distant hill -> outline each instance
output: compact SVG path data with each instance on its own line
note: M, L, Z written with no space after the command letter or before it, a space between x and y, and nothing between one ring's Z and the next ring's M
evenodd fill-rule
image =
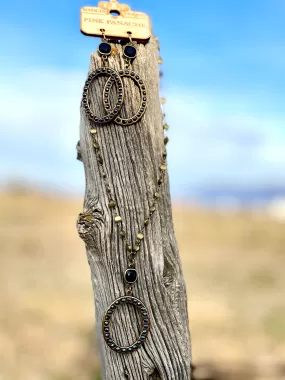
M273 200L278 199L285 198L285 187L279 186L271 186L250 187L246 188L246 187L235 186L229 185L231 186L217 186L201 188L195 191L194 196L195 200L202 204L212 206L214 205L219 206L224 206L231 205L235 206L244 207L265 206L273 201Z

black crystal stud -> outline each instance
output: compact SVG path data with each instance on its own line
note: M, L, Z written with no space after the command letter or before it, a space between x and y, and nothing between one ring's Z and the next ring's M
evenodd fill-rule
M124 52L124 56L128 58L133 59L136 57L137 52L135 47L131 45L127 45L126 47L125 45Z
M99 45L98 50L101 55L105 55L107 56L111 54L112 48L110 44L106 42L103 42Z
M135 269L131 268L129 269L127 269L125 273L125 281L128 283L132 283L136 282L137 278L137 271Z

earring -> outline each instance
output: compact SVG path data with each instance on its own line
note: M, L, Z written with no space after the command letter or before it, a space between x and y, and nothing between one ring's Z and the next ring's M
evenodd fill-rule
M85 111L87 117L98 124L105 124L110 122L116 118L121 110L123 104L124 92L123 83L121 78L117 71L108 66L108 57L111 55L112 47L106 38L104 29L101 29L102 35L102 41L98 48L98 53L102 60L102 67L98 68L88 76L84 86L83 93L82 104ZM91 85L96 78L102 75L104 75L109 77L104 89L104 93L103 102L107 114L102 117L98 115L91 109L90 104L89 90ZM110 89L114 83L117 88L118 97L115 105L112 109L107 99L109 95Z
M108 41L105 35L105 29L101 29L102 35L102 41L99 46L98 49L98 53L99 55L102 59L103 63L107 63L108 59L112 52L112 47L110 43Z
M129 126L138 122L143 116L146 110L147 106L147 94L146 87L142 78L132 70L131 71L130 67L137 55L137 51L132 40L132 33L128 32L130 42L124 47L123 54L123 58L125 62L125 69L118 72L118 73L121 78L126 77L132 79L135 83L139 89L140 93L140 105L136 113L130 117L122 118L121 116L117 116L114 120L116 124L123 126ZM108 110L110 106L109 101L109 88L113 85L109 83L111 82L109 78L103 90L104 98L104 105L106 110Z
M118 72L112 68L108 66L108 59L112 51L112 47L105 35L105 30L101 28L102 36L102 41L98 48L98 53L102 60L102 66L98 68L88 76L83 92L82 104L87 117L99 125L106 124L112 121L121 126L128 126L138 122L143 116L147 107L147 94L146 87L142 78L129 68L133 61L136 57L137 51L132 40L131 32L128 33L129 35L130 42L125 46L123 56L125 63L125 69ZM122 80L123 77L131 78L135 83L139 89L140 93L140 105L136 113L130 117L122 118L119 114L123 105L124 99L124 88ZM109 77L104 87L102 97L103 105L106 113L103 117L99 116L92 110L90 106L89 89L94 80L100 75L104 75ZM109 98L110 98L111 87L115 84L118 96L117 98L117 102L113 108L111 107Z
M135 58L136 58L137 52L137 51L132 40L132 33L130 32L128 32L130 42L125 46L123 56L124 59L127 67L128 64L128 67Z

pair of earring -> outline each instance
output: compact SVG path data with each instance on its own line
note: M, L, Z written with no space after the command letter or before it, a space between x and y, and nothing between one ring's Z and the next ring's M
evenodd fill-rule
M82 105L87 117L92 121L99 125L106 124L112 122L118 125L127 126L137 123L143 116L146 110L147 104L147 94L146 87L142 78L132 70L129 67L135 58L136 58L137 52L130 35L130 43L125 46L123 56L125 63L125 68L118 71L108 66L108 58L112 52L112 45L107 40L103 33L103 39L98 49L98 53L102 60L102 67L98 68L88 75L83 91ZM122 79L124 77L131 78L138 87L140 92L140 105L136 113L129 117L124 118L119 115L124 103L126 103L124 85ZM89 93L90 87L96 78L102 75L109 77L105 84L102 95L102 100L106 115L100 116L94 112L94 111L91 107ZM115 84L117 92L117 99L116 104L112 107L110 103L110 90Z
M137 54L137 51L132 40L131 33L131 32L128 33L130 42L124 47L123 56L125 63L126 67L130 65L132 61L136 58ZM110 43L108 41L106 37L103 29L101 30L103 35L102 42L99 46L98 48L98 52L102 59L105 60L112 54L112 47Z

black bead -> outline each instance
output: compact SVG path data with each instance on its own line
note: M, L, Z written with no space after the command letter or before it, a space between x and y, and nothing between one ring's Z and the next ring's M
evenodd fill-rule
M105 42L104 42L100 44L98 49L101 54L104 55L110 55L112 48L110 44Z
M132 59L136 57L137 52L135 47L131 45L127 45L124 50L124 54L127 58L131 58Z
M128 269L125 273L125 281L128 283L134 283L137 279L137 271L135 269L132 268Z

